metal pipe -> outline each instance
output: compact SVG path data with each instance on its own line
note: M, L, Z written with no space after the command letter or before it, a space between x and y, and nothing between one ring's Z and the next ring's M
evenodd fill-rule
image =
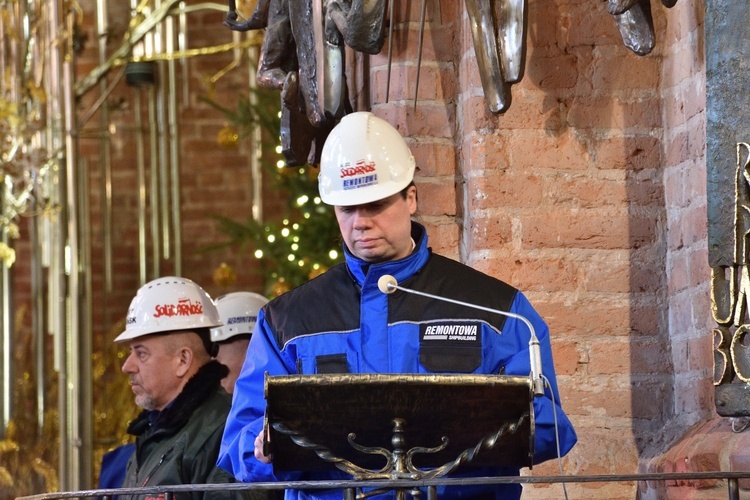
M139 287L144 285L148 281L147 274L146 225L146 214L147 192L145 169L145 161L142 114L142 95L140 87L135 87L133 100L134 104L137 176L138 194L138 234L139 274Z
M9 271L4 267L0 274L0 288L3 293L2 307L0 321L0 345L2 345L3 351L0 357L0 378L2 390L2 398L0 398L0 437L4 437L12 414L12 393L14 385L12 379L12 334L13 334L10 304L6 304L6 299L10 300L10 296L13 291L10 285ZM20 88L19 72L20 59L18 55L19 45L10 37L2 36L3 43L9 43L10 61L9 81L10 85L8 89L3 88L10 101L19 104ZM0 194L0 209L4 210L5 200L4 191ZM21 15L23 5L18 1L15 12L16 16ZM4 230L1 241L7 244L8 240Z
M727 480L728 492L728 496L729 500L739 500L740 498L739 491L738 478L730 478Z
M30 225L31 260L30 264L31 280L31 295L33 302L31 317L31 323L34 348L35 386L36 394L37 426L39 433L43 429L46 409L45 388L46 372L45 355L46 335L44 329L44 278L42 260L42 248L41 244L44 237L44 225L39 223L39 217L31 217ZM37 196L32 206L38 211ZM40 185L36 191L42 190Z
M262 131L260 124L256 122L252 127L252 146L253 150L250 156L250 168L252 184L252 190L251 213L254 221L261 222L263 218L262 187L262 170L261 166L263 150ZM257 74L254 65L250 65L249 78L249 87L252 89L257 89ZM253 45L248 50L251 60L258 61L259 55L259 46ZM257 105L258 97L256 92L250 92L249 100L250 98L251 107Z
M79 318L79 329L76 333L78 349L74 353L78 379L75 410L78 414L73 421L77 423L76 448L79 467L79 481L82 487L93 483L93 382L94 378L92 366L93 343L92 324L93 313L91 271L92 267L90 209L91 203L88 170L83 163L78 173L78 234L80 254L79 261L79 289L78 300L73 300L73 307L77 307Z
M85 115L82 116L78 123L78 129L82 128L88 121L99 109L109 96L125 74L126 70L124 66L107 87L105 81L100 82L103 88L99 97ZM108 134L107 129L105 128L103 134Z
M81 96L84 94L109 71L114 64L127 58L131 52L134 45L151 32L152 28L164 18L169 13L172 6L178 0L168 0L148 16L133 30L120 47L113 52L104 64L99 65L91 71L83 78L77 82L76 89L76 95Z
M0 429L0 437L4 438L12 413L12 391L14 386L13 381L12 359L13 345L12 339L13 333L13 308L11 278L9 268L0 262L1 270L1 277L0 290L2 294L2 329L0 333L2 342L2 354L0 361L2 384L2 425ZM9 239L6 231L2 231L0 238L3 244L8 245ZM0 208L4 208L4 195L0 195Z
M150 197L151 219L152 247L152 276L157 278L160 274L161 244L159 226L159 217L160 209L159 193L158 164L159 160L158 153L158 135L156 121L156 90L154 86L149 86L148 90L149 132L150 170Z
M171 204L171 215L173 234L174 273L178 276L182 276L181 227L180 198L180 144L176 79L176 61L171 57L167 62L168 83L167 108L168 114L170 166ZM166 50L168 55L173 54L175 41L174 20L171 16L165 20Z
M185 11L185 2L181 1L179 4L178 25L178 38L177 40L179 52L184 52L187 50L188 42L187 15ZM189 104L189 73L188 58L181 58L180 61L182 73L182 96L183 106L187 107Z
M387 76L385 96L385 101L387 104L389 100L390 78L391 80L392 59L393 38L394 26L394 17L393 13L395 0L389 0L388 11L389 9L389 18L388 41L387 70Z
M165 60L156 61L157 69L157 75L156 124L158 132L158 170L161 219L162 259L167 260L171 257L170 207L169 202L170 193L169 188L169 150L168 127L165 106L168 99L167 73L165 69ZM155 54L161 53L164 44L163 27L163 21L155 26L153 37ZM161 5L161 0L155 0L155 9L159 9Z
M5 75L7 66L6 55L6 48L10 41L10 37L6 36L5 29L5 23L0 22L0 40L2 41L0 53L0 74ZM0 82L0 89L4 95L7 90L5 86L4 82Z
M106 295L113 290L112 280L112 181L111 158L111 142L109 134L102 134L99 139L99 170L101 177L100 186L102 218L103 244L103 265L105 300L106 304ZM96 0L99 59L99 64L105 64L107 56L108 18L107 2L103 0ZM100 127L104 132L109 130L109 107L105 105L100 108ZM102 78L99 83L101 96L100 101L105 102L112 89L108 89L106 78ZM124 75L124 68L120 75Z
M68 401L69 446L68 451L69 482L77 488L91 484L93 468L92 459L92 395L90 338L91 333L82 317L90 307L87 301L91 299L85 295L85 279L81 278L87 271L82 265L84 238L80 230L79 223L81 218L79 185L78 150L76 135L75 93L74 89L75 59L72 47L66 44L63 48L63 83L61 90L63 96L66 173L66 188L68 264L67 271L68 285L65 296L67 300L67 336L69 340L67 357L69 383L67 388L69 392ZM68 12L66 25L67 33L73 33L75 26L74 13Z
M420 75L424 30L425 24L426 2L428 0L422 0L421 7L419 33L417 57L417 63L415 87L414 102L414 109L416 110L418 95L418 91Z
M69 431L69 419L68 366L66 362L67 342L65 271L66 249L63 243L66 239L66 227L64 221L69 217L66 192L68 168L61 169L58 163L56 173L59 177L59 181L51 186L59 200L62 212L51 228L50 236L52 240L50 266L50 285L48 290L49 330L53 334L54 344L54 362L58 377L59 458L58 472L61 490L69 489L74 485L71 476L72 464L69 454L71 442L71 435ZM64 107L61 101L61 88L70 76L68 69L63 81L63 53L65 47L53 44L49 51L49 67L48 78L51 102L48 126L52 132L50 149L59 152L63 145L60 132L63 128ZM61 25L60 13L63 9L60 0L50 1L49 16L50 33L56 33L57 27ZM58 153L57 161L68 161L62 159Z
M369 488L409 489L424 488L430 489L442 485L456 487L482 485L532 484L545 485L604 483L616 483L620 482L635 483L650 481L677 482L716 480L725 480L736 486L739 479L750 479L749 471L735 472L711 471L709 472L663 473L642 473L611 475L505 476L481 477L443 477L427 479L403 479L387 480L377 479L301 481L289 481L250 483L216 484L205 485L195 484L137 487L51 493L20 497L15 500L52 500L72 498L93 498L115 493L119 495L142 495L157 496L161 494L172 496L207 491L214 493L223 492L252 492L290 490L319 490L330 489L343 490L343 497L348 498L349 492ZM729 496L730 500L738 498Z

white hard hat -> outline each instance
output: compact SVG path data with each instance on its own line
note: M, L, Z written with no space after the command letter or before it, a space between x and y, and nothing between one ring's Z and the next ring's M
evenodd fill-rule
M268 302L267 298L257 293L240 291L227 294L217 298L215 303L224 326L217 327L210 330L212 342L220 342L241 334L252 334L257 318L259 310Z
M199 285L189 279L177 277L163 277L154 280L141 287L132 301L128 310L125 331L116 338L114 342L120 342L151 334L179 330L191 330L222 326L218 311L211 298Z
M330 205L345 206L365 204L386 198L403 190L412 182L415 169L415 161L404 139L395 128L386 121L368 112L355 112L343 117L328 136L322 150L319 177L319 193L323 202Z

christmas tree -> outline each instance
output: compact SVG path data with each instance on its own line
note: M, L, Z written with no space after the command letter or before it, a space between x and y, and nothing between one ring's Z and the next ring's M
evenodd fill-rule
M274 151L264 154L261 163L264 172L273 180L272 186L285 201L284 212L274 221L257 221L250 215L244 222L216 215L220 230L228 239L212 247L238 246L242 251L252 251L261 264L267 296L276 296L324 272L332 265L342 260L340 235L332 208L322 202L318 194L317 177L317 168L313 166L291 167L287 166L281 153L280 138L280 102L278 92L252 88L248 96L240 98L236 109L232 110L205 99L224 114L233 127L220 131L218 140L220 144L233 138L246 139L252 136L255 127L260 127L264 136L276 138L278 144Z

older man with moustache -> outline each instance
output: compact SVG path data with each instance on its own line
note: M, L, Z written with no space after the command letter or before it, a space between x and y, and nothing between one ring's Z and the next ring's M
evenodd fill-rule
M221 386L221 380L228 375L228 368L212 358L214 348L210 338L210 329L221 325L218 312L210 297L200 286L188 279L176 277L164 277L149 282L138 291L128 310L126 329L114 341L129 344L130 352L121 369L129 377L136 404L145 410L128 426L128 432L136 437L136 448L128 463L123 487L141 487L166 485L232 483L236 481L215 465L231 397ZM197 500L246 498L261 499L270 498L267 492L214 492L175 493L174 498ZM121 496L118 498L136 498L146 500L157 497L147 495Z

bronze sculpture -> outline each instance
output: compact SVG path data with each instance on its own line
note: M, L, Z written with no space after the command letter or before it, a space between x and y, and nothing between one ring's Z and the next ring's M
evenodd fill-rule
M229 0L229 10L224 24L233 30L244 31L258 29L266 29L258 67L258 84L262 87L280 90L282 94L282 148L287 164L293 166L318 163L323 142L336 121L352 109L347 97L344 60L345 46L369 54L379 54L384 42L385 0L258 0L251 17L239 22L235 0ZM527 0L465 0L472 32L475 53L488 110L495 114L504 113L510 106L510 85L521 80L524 70L526 46ZM654 46L654 31L649 0L601 0L607 2L607 11L613 16L625 46L640 56L650 53ZM420 57L426 0L421 0L420 39ZM388 79L390 75L392 36L389 36ZM664 7L671 8L678 0L661 0ZM388 11L391 18L394 0L389 0ZM393 19L388 33L392 34Z

